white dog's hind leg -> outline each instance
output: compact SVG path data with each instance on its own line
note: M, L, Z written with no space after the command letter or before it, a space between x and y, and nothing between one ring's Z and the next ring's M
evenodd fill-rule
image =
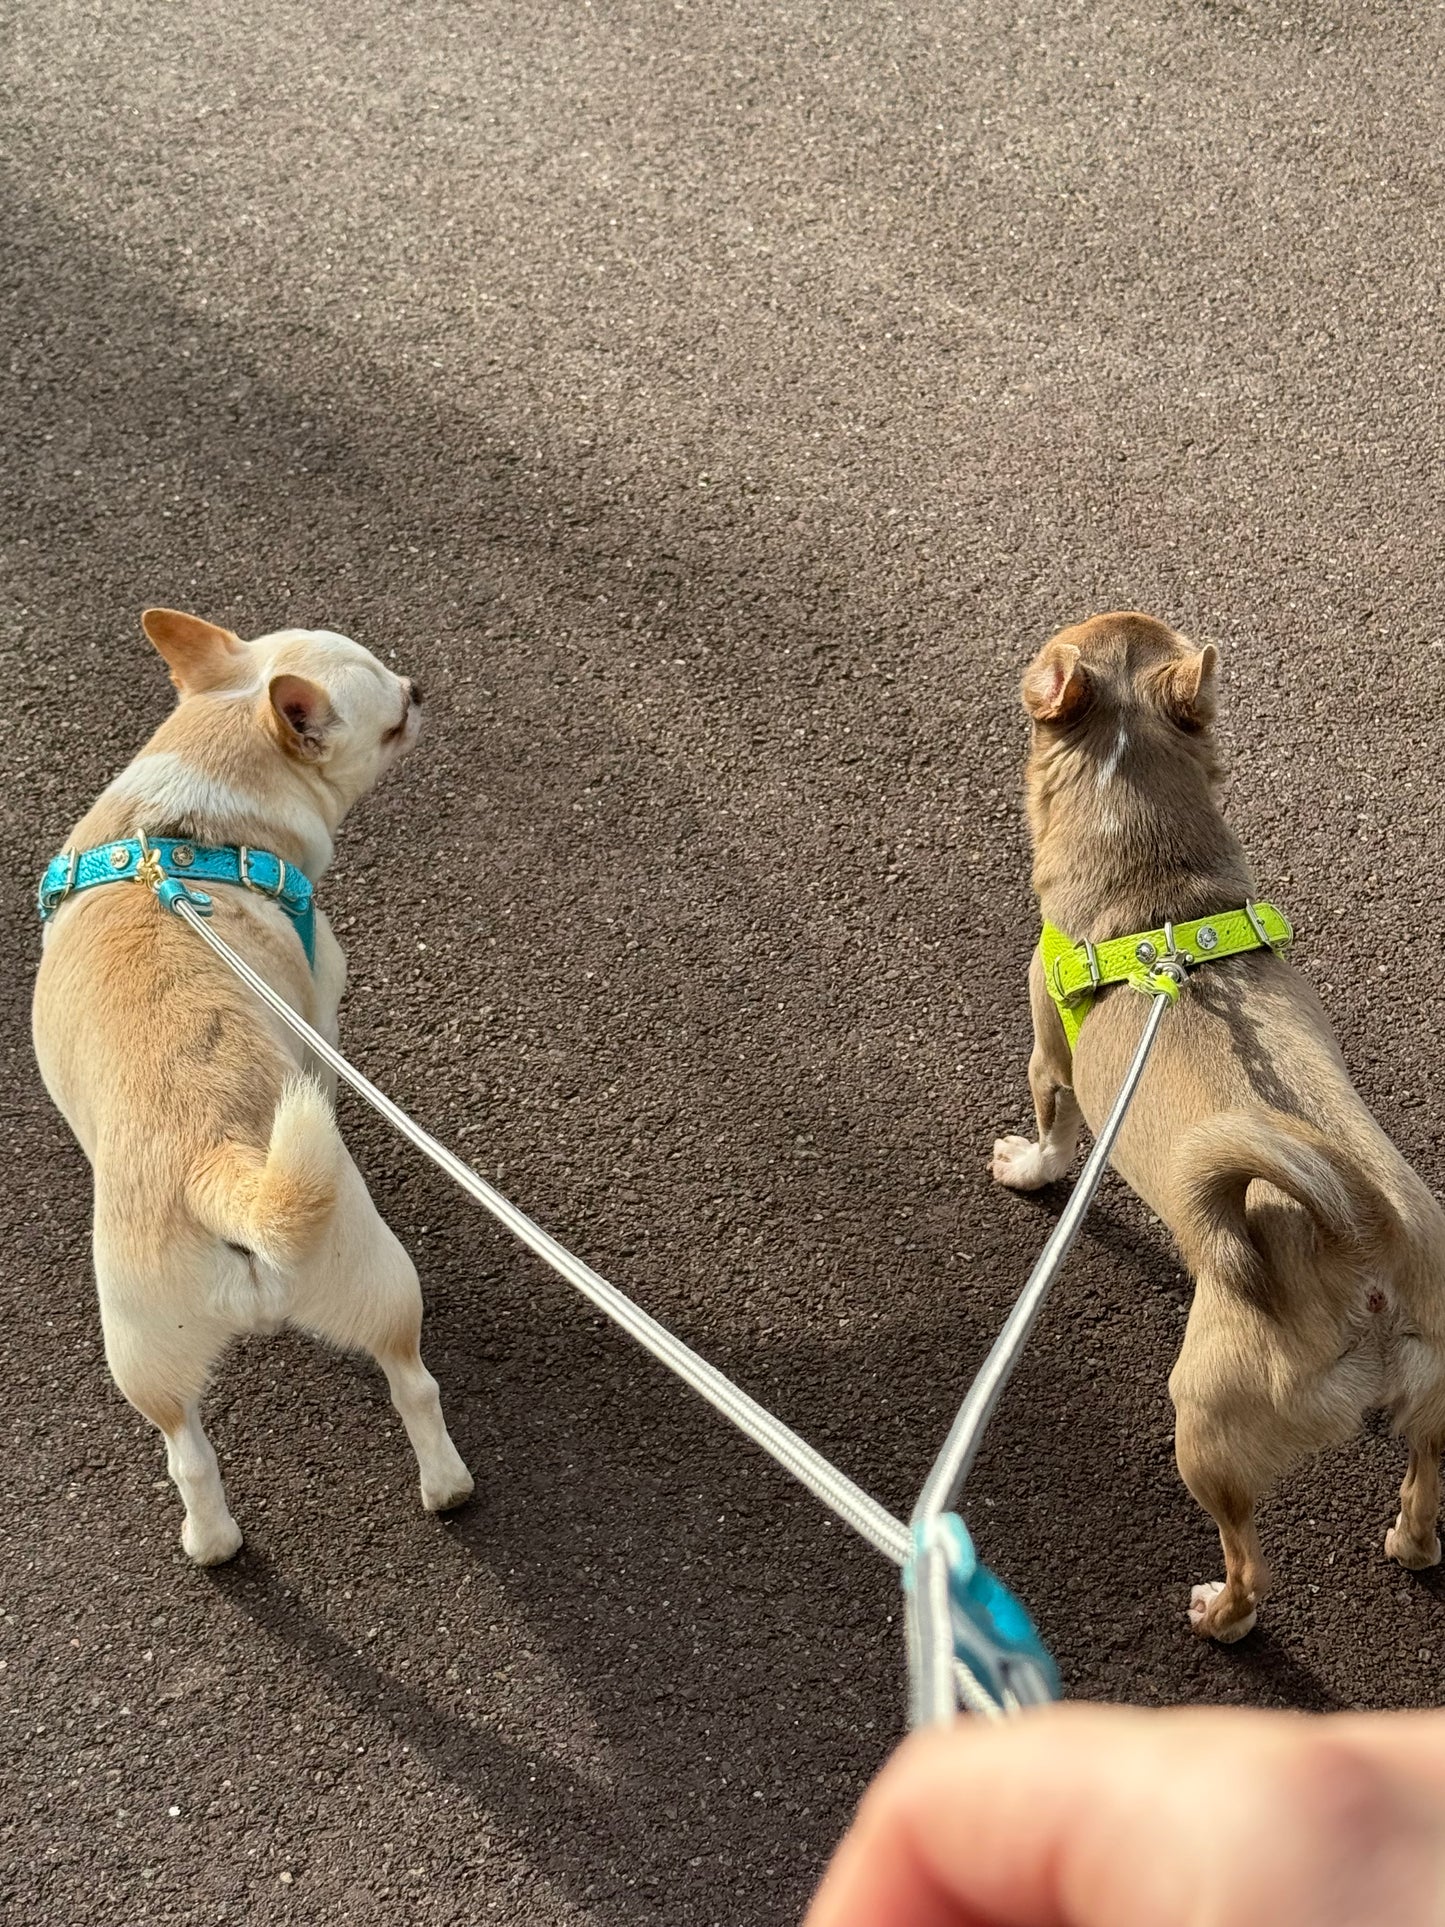
M410 1257L375 1208L358 1171L348 1159L343 1175L335 1220L337 1238L293 1280L292 1321L332 1343L369 1352L385 1372L394 1405L403 1422L418 1463L422 1502L429 1511L443 1511L459 1505L473 1492L473 1479L450 1437L442 1414L437 1385L421 1359L419 1345L423 1306L417 1274Z
M107 1357L116 1384L128 1401L161 1431L166 1441L168 1471L186 1507L181 1537L185 1553L198 1565L215 1565L232 1557L242 1545L242 1535L228 1507L215 1453L200 1422L199 1400L229 1334L223 1326L203 1316L182 1317L135 1305L133 1295L108 1290L102 1278L101 1302Z
M419 1330L394 1351L379 1351L376 1356L387 1376L392 1401L402 1420L419 1465L422 1502L429 1511L444 1511L463 1503L473 1492L473 1479L450 1437L442 1414L437 1384L421 1359L418 1342Z
M225 1562L241 1548L242 1534L229 1510L214 1449L202 1427L196 1404L187 1407L181 1425L166 1434L168 1471L184 1502L186 1514L181 1536L184 1550L197 1565L208 1566Z

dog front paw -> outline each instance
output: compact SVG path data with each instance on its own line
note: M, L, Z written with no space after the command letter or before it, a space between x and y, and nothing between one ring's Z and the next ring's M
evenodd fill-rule
M1201 1583L1192 1588L1189 1609L1190 1627L1197 1636L1209 1638L1223 1644L1234 1643L1253 1629L1257 1620L1257 1608L1252 1597L1243 1613L1223 1580Z
M1017 1134L995 1140L990 1170L994 1180L1010 1188L1025 1191L1035 1190L1052 1181L1059 1174L1053 1168L1042 1146Z
M1442 1556L1441 1541L1434 1533L1427 1542L1422 1543L1411 1538L1406 1533L1403 1513L1398 1515L1395 1526L1387 1531L1384 1542L1385 1554L1408 1570L1424 1570L1440 1564Z

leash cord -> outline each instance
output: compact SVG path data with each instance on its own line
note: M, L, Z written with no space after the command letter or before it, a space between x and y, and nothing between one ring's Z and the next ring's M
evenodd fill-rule
M808 1488L814 1495L894 1564L902 1566L909 1556L909 1529L791 1429L566 1248L422 1128L329 1044L207 924L182 894L169 905L294 1034L396 1129L528 1248Z
M1152 992L1152 1006L1139 1044L1103 1127L1037 1262L967 1393L951 1429L921 1491L913 1515L913 1522L951 1510L956 1502L981 1445L984 1434L1094 1198L1163 1019L1174 998L1169 991Z
M971 1668L958 1641L944 1532L988 1426L1089 1209L1172 997L1164 988L1154 991L1150 1013L1133 1060L1063 1212L958 1411L906 1526L785 1424L555 1239L431 1135L356 1069L217 934L180 889L161 898L320 1060L530 1250L732 1423L904 1573L911 1726L950 1722L962 1705L976 1714L996 1718L1021 1709L1007 1682L986 1684ZM953 1518L952 1526L967 1544L966 1530Z
M952 1721L961 1696L971 1710L989 1710L971 1706L965 1681L958 1677L956 1650L941 1559L933 1548L933 1527L957 1502L991 1420L1096 1193L1172 996L1163 988L1152 993L1152 1006L1138 1047L1110 1111L1064 1209L965 1398L920 1493L910 1521L920 1548L917 1582L907 1597L905 1620L909 1652L910 1724L915 1727Z

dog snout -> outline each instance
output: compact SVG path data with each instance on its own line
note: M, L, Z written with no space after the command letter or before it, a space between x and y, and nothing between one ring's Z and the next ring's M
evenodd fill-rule
M404 682L408 694L409 702L412 707L421 708L423 700L423 693L421 685L415 680L408 678Z

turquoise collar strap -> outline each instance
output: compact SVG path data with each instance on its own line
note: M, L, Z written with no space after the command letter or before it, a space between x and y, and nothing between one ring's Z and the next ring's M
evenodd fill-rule
M71 894L105 885L139 881L165 899L185 893L198 909L209 910L209 899L189 885L221 884L245 888L274 901L292 919L312 969L315 963L315 911L313 885L303 871L273 853L248 846L209 847L179 839L140 837L102 845L82 852L64 851L51 861L40 883L38 906L42 920L48 920Z
M1102 942L1075 941L1046 921L1038 948L1048 991L1058 1010L1072 1051L1097 991L1124 982L1151 995L1163 993L1174 999L1188 969L1258 949L1283 950L1293 938L1292 926L1282 912L1267 902L1247 901L1243 908Z

